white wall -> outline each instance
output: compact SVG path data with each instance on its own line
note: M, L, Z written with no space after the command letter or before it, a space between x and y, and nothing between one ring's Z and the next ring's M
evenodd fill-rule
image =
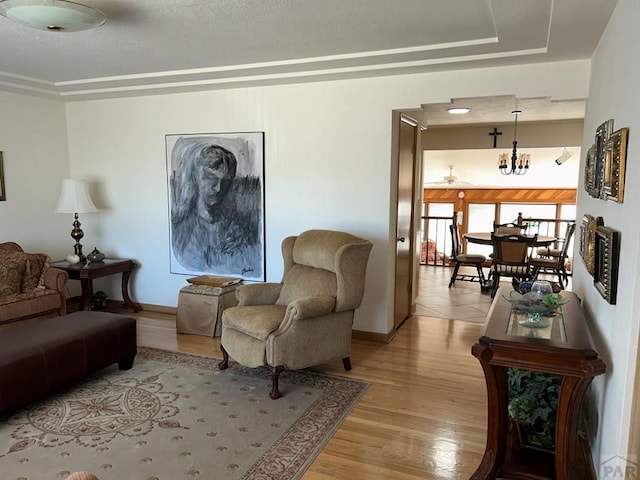
M0 202L0 242L15 241L28 251L39 251L55 255L70 250L74 242L70 235L73 217L54 213L60 189L61 180L69 177L69 166L67 150L67 135L65 105L60 102L31 97L12 93L0 92L0 149L3 153L6 199Z
M102 212L85 222L96 221L93 227L84 229L93 233L92 245L111 255L138 259L142 266L133 280L133 296L138 302L175 306L179 289L185 285L186 275L170 275L165 150L165 134L265 131L267 280L280 281L282 273L281 240L310 228L327 228L345 230L374 241L376 247L369 263L369 280L366 291L368 300L359 312L360 327L386 333L386 318L375 313L376 298L384 297L386 286L382 280L386 269L384 251L388 243L386 223L388 218L389 176L387 165L391 139L386 130L390 126L391 107L385 104L373 106L374 115L387 119L376 127L353 120L352 111L371 111L364 97L356 98L357 84L353 83L340 91L329 85L317 84L313 90L301 85L86 102L69 104L71 168L75 176L89 178L99 185L100 196L94 200ZM386 156L377 155L368 142L352 143L353 138L365 138L370 135L380 138ZM368 175L372 171L383 174Z
M580 61L515 67L303 84L69 103L67 110L71 176L90 179L97 184L99 215L84 215L85 245L98 248L108 254L138 259L142 266L133 280L133 296L138 302L175 306L179 289L185 285L185 276L169 274L169 252L164 134L266 131L266 212L267 280L280 281L282 269L280 242L286 236L311 228L329 228L349 231L374 241L363 305L356 313L355 329L385 334L392 329L393 257L396 233L389 228L390 186L396 182L391 160L392 109L416 108L425 103L448 101L451 97L511 94L521 96L550 96L555 99L586 98L588 82L588 61ZM115 297L119 295L115 280L109 287Z
M621 232L621 243L617 301L617 305L609 305L596 291L582 261L575 262L574 275L574 289L581 296L596 338L599 353L607 364L607 374L594 380L593 385L597 407L599 435L592 445L596 466L616 455L625 456L627 452L640 319L639 246L640 224L637 220L640 203L640 164L637 160L640 153L640 98L637 93L640 82L640 64L632 59L640 58L640 33L636 27L640 22L640 8L636 0L620 0L594 55L591 68L591 82L584 126L583 150L592 146L597 126L611 118L615 120L614 129L629 127L624 204L619 204L591 198L584 190L581 176L578 192L578 215L588 214L602 216L606 225Z

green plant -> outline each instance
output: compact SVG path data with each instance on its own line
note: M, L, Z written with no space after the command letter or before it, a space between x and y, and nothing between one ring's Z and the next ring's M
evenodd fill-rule
M555 446L555 436L556 416L558 401L558 396L562 379L560 376L514 368L509 368L508 373L509 399L508 410L509 416L519 423L529 438L533 438L540 448L547 450L553 450Z
M514 368L508 368L508 385L509 395L508 412L510 417L516 421L534 446L549 451L555 451L555 438L558 398L562 380L562 376ZM584 427L586 416L586 409L584 404L581 408L578 435L582 438L587 437Z

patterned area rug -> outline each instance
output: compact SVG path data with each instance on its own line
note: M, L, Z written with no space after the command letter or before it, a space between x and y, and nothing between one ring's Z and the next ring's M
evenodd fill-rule
M139 347L134 367L128 371L120 371L115 364L83 383L5 418L0 418L0 472L3 480L61 480L75 470L95 473L101 480L262 479L299 479L368 388L367 382L304 371L286 371L281 375L280 388L284 396L276 401L269 399L270 374L267 368L249 369L233 364L228 370L218 371L216 359Z

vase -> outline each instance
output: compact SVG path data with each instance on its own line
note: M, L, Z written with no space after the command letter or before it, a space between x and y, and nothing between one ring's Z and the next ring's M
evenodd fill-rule
M69 254L66 258L66 260L69 264L74 265L79 263L80 262L80 258L78 255L74 254Z
M87 255L87 260L91 263L98 263L103 261L105 257L105 255L96 248L94 248L92 252Z

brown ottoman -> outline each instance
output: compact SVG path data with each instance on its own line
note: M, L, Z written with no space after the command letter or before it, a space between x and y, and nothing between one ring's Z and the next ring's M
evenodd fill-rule
M91 373L115 363L123 370L131 368L137 351L136 330L135 319L121 315L104 312L82 311L0 331L0 415L24 406L76 381Z

